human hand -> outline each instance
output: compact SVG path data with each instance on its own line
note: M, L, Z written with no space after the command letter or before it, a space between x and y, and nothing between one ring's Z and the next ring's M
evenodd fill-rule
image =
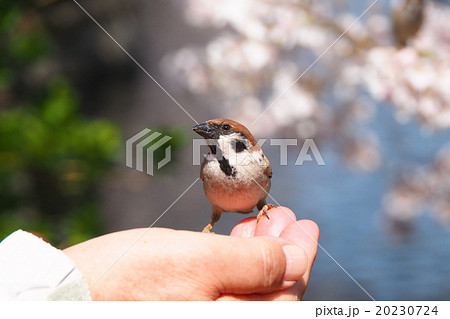
M309 280L309 276L317 253L317 245L319 238L319 228L313 221L307 220L302 220L296 221L296 216L290 209L283 207L270 208L270 220L264 217L262 217L257 224L255 217L247 218L234 227L230 235L231 236L247 237L262 236L267 236L281 239L284 242L290 242L296 244L304 250L307 256L306 266L306 270L303 276L291 287L263 295L229 296L222 296L223 299L232 300L301 300L306 289Z
M257 224L254 218L247 219L237 225L229 236L157 228L128 230L101 236L68 248L63 251L74 261L78 269L85 275L93 300L276 300L292 300L302 296L306 286L310 270L316 254L317 244L279 208L270 210L270 221L261 221ZM302 221L298 223L318 242L318 227L312 221ZM291 216L296 217L290 210L285 209ZM253 236L272 236L277 238L259 237Z

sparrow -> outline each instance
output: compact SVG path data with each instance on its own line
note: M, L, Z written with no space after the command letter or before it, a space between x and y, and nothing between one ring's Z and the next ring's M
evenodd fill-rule
M414 37L418 32L423 22L424 16L424 0L404 0L403 5L396 7L394 10L392 18L393 20L393 32L396 40L399 47L403 47L407 45L408 40Z
M205 195L212 204L211 222L202 230L208 234L213 226L220 218L223 212L252 213L255 205L259 211L257 221L264 215L270 220L267 211L276 206L265 203L271 186L272 170L268 159L249 130L241 124L232 120L220 118L206 121L193 127L195 132L206 139L209 150L201 165L200 177L203 182Z

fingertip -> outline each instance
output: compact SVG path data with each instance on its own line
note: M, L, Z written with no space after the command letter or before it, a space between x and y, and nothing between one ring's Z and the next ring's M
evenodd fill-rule
M287 207L281 206L277 206L279 207L275 207L269 210L270 214L277 214L282 213L286 215L291 218L292 221L296 221L297 219L295 214L292 210Z
M319 233L319 229L318 225L314 222L310 220L300 220L294 223L293 223L287 227L282 233L280 237L285 240L287 240L303 248L307 255L308 259L307 261L308 265L308 269L302 279L292 288L297 294L299 299L302 299L302 297L309 279L309 275L317 254L318 247Z
M282 232L287 226L296 221L296 217L294 213L288 208L284 207L277 207L271 209L268 211L269 219L264 216L261 217L259 221L256 225L255 236L264 236L279 237Z
M310 220L300 220L296 222L291 224L284 229L280 236L282 238L290 241L302 247L306 252L309 258L310 264L315 258L317 251L319 236L319 229L318 225L314 222Z
M256 217L250 217L243 220L236 225L232 230L230 234L230 236L244 237L253 237L255 233L256 225Z
M318 225L314 221L306 219L302 220L298 220L296 223L301 225L304 229L306 231L314 238L315 238L317 242L318 239L320 234L320 230Z

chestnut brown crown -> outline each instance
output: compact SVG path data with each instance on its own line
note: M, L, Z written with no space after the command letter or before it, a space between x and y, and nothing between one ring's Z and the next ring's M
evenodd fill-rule
M194 131L203 137L209 139L218 139L222 135L228 135L233 133L237 133L242 135L246 137L250 141L253 146L258 145L255 139L249 130L243 125L235 121L229 119L219 118L215 119L209 120L204 123L199 124L193 127Z

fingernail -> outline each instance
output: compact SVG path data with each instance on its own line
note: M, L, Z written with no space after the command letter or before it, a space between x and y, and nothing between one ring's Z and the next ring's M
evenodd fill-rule
M301 278L305 273L307 269L307 257L306 253L300 246L294 245L287 245L282 247L284 251L286 258L286 269L284 279L286 281L295 281Z
M298 281L283 281L282 286L281 284L280 290L288 289L294 286L297 282Z

